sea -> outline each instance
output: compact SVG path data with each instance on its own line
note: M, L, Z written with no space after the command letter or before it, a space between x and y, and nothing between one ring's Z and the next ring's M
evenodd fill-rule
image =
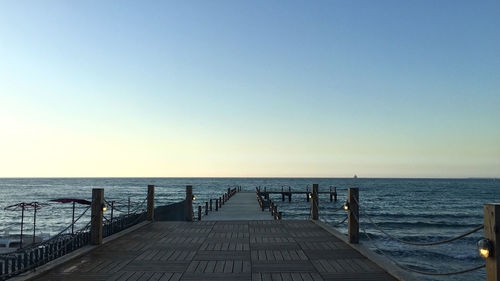
M72 205L49 201L58 198L71 198L91 200L92 188L104 188L105 197L108 202L114 201L114 217L129 211L129 199L131 212L143 209L149 183L155 185L155 206L171 204L185 199L185 185L192 185L196 198L194 202L195 208L212 198L218 198L230 187L241 186L244 190L253 191L259 186L268 190L292 189L297 191L311 189L312 184L319 184L320 191L329 191L330 187L337 187L338 202L330 202L328 194L321 194L319 201L320 218L342 233L348 232L346 223L336 226L346 215L345 210L335 211L346 202L347 187L359 187L361 229L360 242L379 254L387 256L403 265L420 271L439 272L448 272L460 270L483 264L484 260L478 256L476 242L484 236L482 230L464 238L442 245L421 247L402 244L389 238L375 228L368 217L381 228L397 238L415 242L430 242L454 237L483 224L483 203L500 202L500 180L490 179L419 179L387 178L1 178L0 183L0 236L20 233L21 209L11 206L20 203L38 202L42 203L36 214L36 236L49 237L62 231L69 232L72 219ZM271 199L276 202L284 220L309 219L310 205L304 194L292 196L292 202L281 202L281 195L271 195ZM420 280L485 280L485 268L473 272L449 276L431 276L412 274ZM74 226L76 231L88 224L90 217L88 206L76 204L75 218L83 214ZM24 220L24 233L33 234L34 209L26 208ZM105 216L111 217L109 209Z

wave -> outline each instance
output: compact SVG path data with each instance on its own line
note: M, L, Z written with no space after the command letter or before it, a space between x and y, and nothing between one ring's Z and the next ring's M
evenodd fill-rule
M424 222L419 221L413 222L408 222L386 221L378 222L374 222L381 227L392 228L398 229L411 227L414 228L452 228L456 229L457 228L461 229L465 228L468 229L472 229L482 224L482 222L471 224L472 223L453 222L446 221ZM369 223L369 221L365 219L361 216L360 218L362 222Z
M424 259L445 261L458 260L464 262L480 262L483 260L475 253L458 253L439 251L420 250L420 249L415 250L403 249L386 249L379 246L383 251L386 254L394 258L398 257L407 258L413 258L418 257L419 260ZM376 252L380 254L380 250L375 250Z
M398 233L393 233L392 235L399 239L406 241L418 243L426 243L444 240L454 237L456 237L452 235L447 236L445 235L431 235L427 234L405 235L401 235ZM395 241L388 237L384 234L377 231L376 229L372 231L368 232L369 237L374 240L378 243L388 244L389 241L393 242L393 246L400 246L405 244ZM455 246L462 245L475 246L477 242L481 235L476 235L472 234L472 235L464 237L446 244L449 245ZM362 238L366 237L363 233Z
M416 220L429 219L453 220L462 219L468 219L466 220L472 219L480 221L483 217L481 213L476 214L468 213L442 213L438 214L434 213L420 213L416 212L412 213L399 213L377 212L367 212L370 217L375 218L381 218L412 219Z

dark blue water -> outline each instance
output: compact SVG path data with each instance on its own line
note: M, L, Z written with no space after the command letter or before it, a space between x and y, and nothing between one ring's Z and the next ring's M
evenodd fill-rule
M185 187L188 183L193 186L196 197L195 205L202 204L209 199L218 197L230 186L240 185L247 190L254 190L256 186L265 186L269 189L281 190L281 186L291 186L293 190L305 190L306 186L315 183L320 184L320 191L327 191L330 186L336 186L340 201L331 203L327 194L320 196L320 219L333 223L340 221L345 215L345 211L332 212L346 201L347 187L360 187L361 225L369 234L373 235L374 243L391 257L406 265L420 270L445 272L467 268L485 262L477 256L476 242L483 235L482 231L457 241L445 245L424 247L407 246L391 240L376 230L366 219L367 214L385 230L402 239L419 242L426 242L450 238L467 231L483 223L483 204L489 202L500 202L500 182L489 179L333 179L277 178L79 178L67 179L0 179L0 236L3 232L18 233L20 224L20 211L4 211L4 207L15 203L37 201L42 202L61 197L70 197L91 200L91 188L104 188L107 201L115 200L122 211L127 212L126 204L129 196L133 205L138 204L146 198L147 184L154 184L156 188L155 205L164 205L182 200L185 195ZM37 232L46 235L54 235L71 223L71 205L67 204L52 203L38 211L37 222ZM281 195L276 195L273 199L283 213L283 219L305 219L309 217L310 203L306 202L305 195L295 195L291 203L281 201ZM429 277L415 275L422 280L485 280L485 273L483 269L470 273L448 277ZM27 211L25 231L29 233L32 229L32 211ZM362 235L361 242L374 249L372 242ZM77 228L87 224L90 211L82 219ZM335 228L342 232L346 233L346 224ZM77 216L87 207L78 205Z

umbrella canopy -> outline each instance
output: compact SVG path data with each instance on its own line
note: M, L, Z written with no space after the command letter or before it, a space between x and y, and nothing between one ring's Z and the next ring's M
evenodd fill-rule
M66 203L70 203L74 202L80 204L87 205L91 205L91 202L87 200L82 199L70 198L60 198L51 200L49 201L53 202Z

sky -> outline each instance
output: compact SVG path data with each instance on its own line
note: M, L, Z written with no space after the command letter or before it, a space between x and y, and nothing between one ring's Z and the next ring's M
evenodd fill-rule
M360 177L500 177L500 1L267 1L0 1L0 177L352 177L355 173Z

